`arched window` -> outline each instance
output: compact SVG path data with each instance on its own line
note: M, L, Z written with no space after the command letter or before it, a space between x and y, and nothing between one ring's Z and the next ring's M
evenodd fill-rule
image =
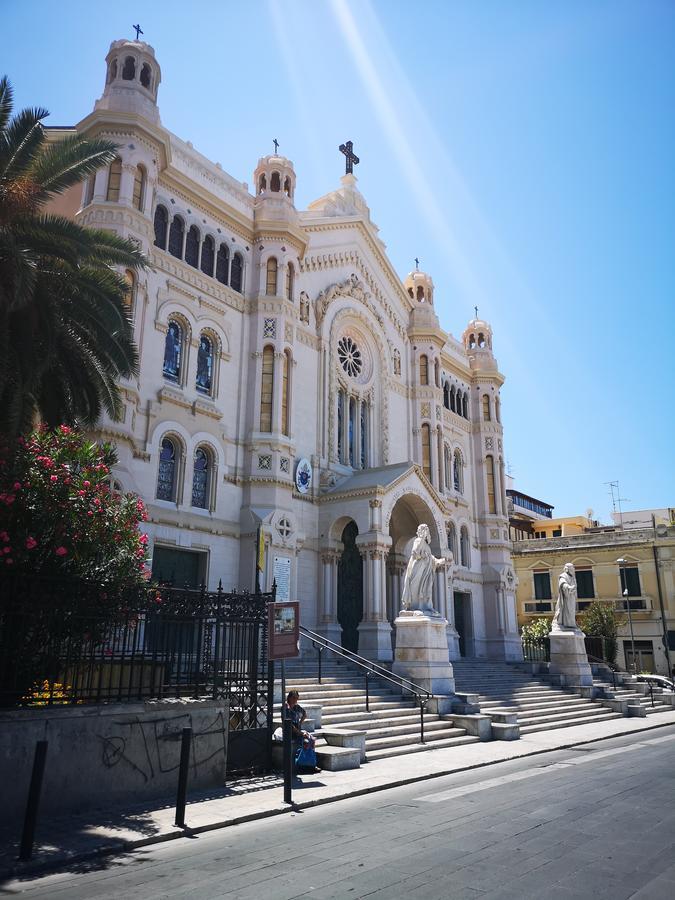
M115 202L119 201L120 184L121 180L122 164L120 159L116 158L111 164L109 168L106 198L107 201Z
M277 292L277 281L278 267L277 260L275 257L271 257L267 260L266 269L266 295L275 296Z
M490 422L491 418L490 399L489 395L485 394L482 398L483 419Z
M177 466L180 459L180 448L176 441L166 436L162 441L160 451L156 495L157 499L171 502L176 500L177 476Z
M430 457L431 445L430 428L429 424L425 423L421 426L422 448L422 469L427 478L431 481L431 464Z
M197 355L197 364L196 389L201 392L207 394L212 394L214 358L213 347L213 341L205 334L201 334Z
M443 386L443 401L445 409L450 409L450 391L448 382L445 382Z
M447 445L444 445L443 457L444 459L444 481L447 490L450 484L451 474L450 451Z
M181 259L183 254L184 223L181 217L176 215L173 219L169 231L169 235L168 250L170 254L177 258Z
M223 243L221 243L218 252L216 262L216 279L221 283L227 285L228 283L229 257L229 248Z
M260 424L260 432L272 432L272 404L274 381L274 349L270 346L266 346L263 351L262 362L261 393Z
M141 69L140 80L143 87L150 90L151 80L151 71L150 67L148 63L144 63Z
M497 422L501 423L500 397L496 397L495 400L495 415Z
M266 189L266 177L264 173L260 175L259 182L259 188L258 192L259 194L263 193Z
M130 81L130 80L134 80L135 76L136 66L134 58L130 56L126 57L123 65L122 74L122 79Z
M422 285L418 285L417 290L417 298L418 302L424 302L425 297L424 294L424 289Z
M463 463L461 454L459 450L455 450L453 457L453 485L456 492L463 493L464 486L463 485Z
M215 243L212 237L208 235L204 238L202 246L200 270L208 276L212 278L214 271Z
M348 463L351 467L355 467L355 453L356 431L356 402L354 397L349 397L348 443Z
M89 176L86 182L84 196L83 206L89 205L92 201L94 192L95 184L95 173Z
M124 302L130 318L132 317L135 305L137 287L135 274L130 270L126 270L124 274L125 280L127 283L127 289L125 293Z
M234 290L241 293L243 284L243 259L240 253L235 253L232 261L231 272L231 279L230 284L233 289Z
M164 206L158 205L155 210L154 223L155 240L154 245L165 251L166 247L168 224L168 212Z
M468 397L465 392L462 396L462 408L461 413L465 419L469 419L468 410Z
M435 385L437 388L440 387L440 366L437 358L434 362L434 375Z
M457 562L457 537L455 524L451 521L448 525L448 530L447 534L448 540L448 546L453 555L454 561Z
M456 391L454 386L450 389L449 403L449 407L454 413L456 410Z
M360 409L360 464L362 469L367 468L368 452L368 405L366 401L362 401Z
M489 454L486 458L486 473L487 485L488 507L488 512L495 515L497 511L496 507L495 484L494 458Z
M189 229L186 237L185 250L185 262L196 268L198 266L199 254L200 233L198 229L194 224Z
M288 437L290 434L290 397L289 392L291 359L289 350L286 350L283 356L282 369L282 396L281 400L282 426L282 433Z
M270 183L270 190L273 192L280 192L281 187L280 176L279 172L273 172L271 176Z
M109 83L116 79L117 75L117 60L113 59L110 64L108 72L108 83Z
M165 339L165 343L163 367L163 373L164 377L175 382L180 382L183 342L184 337L182 328L175 320L171 320L168 325Z
M292 191L291 186L291 181L289 177L286 177L284 183L284 192L289 198L290 200Z
M205 448L200 446L196 449L194 458L193 469L192 496L191 501L193 507L204 509L210 508L210 494L212 467L212 460L211 453Z
M463 567L470 568L471 563L470 554L469 532L466 526L462 526L460 534L460 562Z
M135 208L142 212L144 203L145 185L146 176L145 175L145 168L141 165L137 165L135 170L134 177L133 196L132 201Z
M420 374L420 385L428 385L428 358L425 354L421 354L419 362Z
M341 389L338 394L337 415L337 439L338 461L343 462L344 443L343 438L343 429L344 415L345 397L344 393Z
M289 301L293 302L294 284L294 267L292 263L288 263L286 271L286 297Z

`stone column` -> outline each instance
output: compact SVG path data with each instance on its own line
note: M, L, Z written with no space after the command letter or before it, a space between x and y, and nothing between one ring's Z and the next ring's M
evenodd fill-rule
M93 193L92 202L102 202L106 200L107 184L109 171L109 167L100 169L95 173L94 191ZM168 239L168 225L167 227L167 241Z
M281 413L281 407L283 383L283 367L284 353L275 351L274 355L273 386L272 409L272 432L282 432Z
M119 203L126 206L132 206L133 198L133 190L136 171L136 166L123 162L121 174L119 197ZM187 222L186 224L186 232L187 230Z
M392 659L391 638L391 626L387 619L386 602L386 574L385 561L391 542L391 537L380 532L369 532L357 537L356 542L363 559L363 589L364 611L363 619L359 627L359 654L371 659L388 661Z
M335 643L340 643L341 635L341 629L337 619L337 569L339 557L339 552L337 548L328 548L321 551L320 556L321 570L320 585L321 589L319 614L318 618L317 631Z

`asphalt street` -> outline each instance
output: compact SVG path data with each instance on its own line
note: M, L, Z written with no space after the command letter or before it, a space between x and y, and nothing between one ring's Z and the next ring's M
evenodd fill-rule
M458 898L594 898L668 900L675 898L675 726L644 734L611 739L422 782L271 819L254 822L154 846L122 856L109 857L30 880L17 880L0 885L0 894L73 900L84 898L231 898L256 900L302 898Z

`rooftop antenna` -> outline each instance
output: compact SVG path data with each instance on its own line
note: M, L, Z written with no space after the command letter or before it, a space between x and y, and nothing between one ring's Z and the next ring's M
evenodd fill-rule
M618 509L620 528L623 529L623 516L621 504L622 502L628 502L628 498L622 498L620 495L619 483L618 479L613 481L605 482L605 484L609 486L612 499L613 512L615 516Z

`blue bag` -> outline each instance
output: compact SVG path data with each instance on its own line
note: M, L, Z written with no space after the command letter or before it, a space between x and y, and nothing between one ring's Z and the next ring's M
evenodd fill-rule
M317 767L317 760L315 751L313 747L314 746L298 747L295 757L295 763L296 767L301 768L307 767L313 769Z

